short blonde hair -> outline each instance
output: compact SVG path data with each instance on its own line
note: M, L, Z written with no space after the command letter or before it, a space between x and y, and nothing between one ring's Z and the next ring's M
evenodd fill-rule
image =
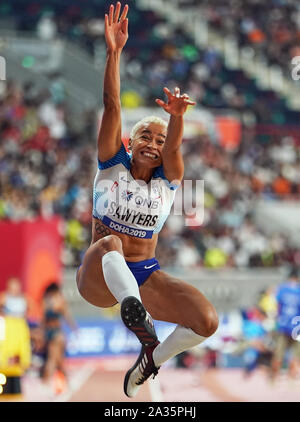
M166 121L159 117L155 116L147 116L136 123L133 127L130 133L130 139L133 139L140 128L149 123L154 123L162 125L166 129L168 125Z

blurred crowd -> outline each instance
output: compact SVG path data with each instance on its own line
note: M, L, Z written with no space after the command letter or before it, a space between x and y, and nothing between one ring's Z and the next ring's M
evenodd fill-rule
M242 368L246 379L258 368L264 368L269 380L275 382L288 369L289 378L299 381L300 371L300 275L299 267L291 266L287 275L279 284L272 284L258 294L256 302L250 307L243 309L235 309L219 314L220 326L216 333L202 345L189 350L177 356L172 362L176 367L201 369L236 367ZM6 281L5 290L0 292L0 398L6 394L22 395L22 379L24 375L42 380L40 387L59 395L66 390L70 382L66 368L66 358L68 336L64 322L76 333L80 327L72 316L60 285L53 281L49 281L40 298L39 303L33 303L32 299L24 294L21 282L18 278L12 277ZM33 320L28 317L33 306L38 306L40 310L40 318Z
M264 369L266 378L271 382L275 382L286 372L291 380L299 380L300 370L300 347L299 324L300 298L300 275L298 267L292 267L285 281L276 286L272 286L260 292L256 304L246 309L234 310L224 314L220 314L220 327L211 340L205 343L201 348L197 347L177 356L177 366L188 368L200 367L204 368L243 367L245 379L249 378L256 369Z
M300 253L290 242L288 236L278 233L268 236L256 225L253 216L253 203L258 198L286 200L300 198L300 143L297 131L284 130L285 124L299 123L299 113L288 109L284 101L273 92L262 91L240 71L227 69L219 53L212 48L200 50L182 30L149 10L139 10L136 2L130 0L130 35L124 54L121 97L123 107L154 106L154 98L161 97L162 87L178 85L205 109L238 110L242 127L241 143L229 152L203 132L184 140L185 179L203 179L205 183L204 204L205 208L204 223L200 226L186 225L184 217L171 215L161 233L157 253L162 266L172 266L176 263L186 267L269 267L300 263ZM62 258L64 266L77 266L90 241L92 184L96 169L95 152L98 122L96 109L88 112L81 132L73 130L64 101L64 94L53 79L47 92L38 92L31 81L23 86L11 81L0 87L0 219L16 220L33 218L38 215L47 218L54 214L62 215L64 223L65 248ZM212 25L225 33L234 32L244 44L250 42L266 54L281 57L293 54L297 44L298 10L294 1L273 1L268 5L270 25L265 24L265 4L258 0L230 1L230 7L219 2L192 1L184 4L198 4L206 10L206 19ZM12 0L1 2L0 19L6 26L24 31L35 31L40 38L53 39L59 34L79 43L92 54L96 54L97 46L103 43L103 18L108 3L101 0L81 1L53 1L45 3ZM273 133L269 134L258 130L260 124L273 124ZM264 33L262 42L250 34L254 27ZM289 31L291 37L281 35Z
M222 147L212 144L208 136L204 135L189 140L184 143L185 159L186 164L185 173L185 179L196 180L200 174L204 181L205 194L204 199L204 224L197 227L186 226L183 217L171 215L161 233L158 248L158 256L163 256L170 267L175 262L187 268L199 265L206 267L269 267L287 264L299 264L299 250L290 246L288 236L274 231L272 236L265 234L256 224L253 217L254 201L259 198L283 200L293 198L298 200L300 196L299 171L299 149L292 138L284 137L275 139L267 145L260 144L257 138L250 136L243 139L242 144L236 153L226 153ZM295 177L294 182L290 179L286 172L290 168ZM284 162L289 154L290 150L293 164Z
M22 377L29 372L34 376L40 377L44 384L58 393L62 392L66 387L65 354L65 335L62 328L63 320L72 328L76 330L77 326L70 314L68 305L64 297L59 284L55 282L49 282L37 304L30 296L24 294L21 282L18 278L12 277L7 280L5 290L0 292L0 398L9 394L22 395ZM35 319L29 318L30 312L39 310L40 317Z
M173 25L169 25L161 19L157 19L153 24L153 16L149 11L149 16L146 15L145 22L148 23L139 37L129 40L126 49L127 58L125 75L129 85L134 80L139 82L141 87L141 94L129 92L123 92L123 101L130 105L153 104L155 99L161 95L161 86L172 86L179 84L183 92L188 92L191 97L206 109L221 110L231 109L241 114L241 118L245 126L252 126L256 124L298 124L299 118L299 113L288 109L285 100L273 91L259 88L253 79L247 77L244 71L229 69L225 64L221 53L211 46L203 48L196 47L192 38L181 28Z
M247 131L236 151L227 151L203 133L184 141L183 150L185 161L185 180L203 179L205 184L204 207L205 205L204 222L201 226L187 226L184 217L171 214L160 236L157 255L164 266L177 264L188 267L198 266L213 267L244 267L275 266L300 263L299 251L290 245L287 236L277 233L270 237L263 233L255 224L252 213L254 200L260 197L283 200L300 197L300 156L296 138L289 136L274 136L264 143L253 132ZM47 218L55 214L60 215L65 223L64 227L65 245L62 261L67 266L77 266L90 241L92 185L97 166L95 159L96 132L91 129L95 136L86 143L85 134L73 133L63 105L55 103L49 93L32 93L32 85L21 86L11 81L2 97L0 107L0 218L15 221L34 218L39 215Z
M129 37L124 53L126 57L126 68L122 79L127 86L122 95L123 104L133 107L141 105L153 105L155 98L161 95L161 87L180 84L182 92L188 92L191 97L204 107L216 109L230 108L241 112L246 123L298 124L298 113L287 108L284 100L274 92L260 89L256 86L255 81L249 78L241 71L226 68L220 53L212 47L200 49L194 45L192 37L188 36L183 29L161 17L151 10L140 10L136 1L127 0L130 8ZM234 34L242 45L259 51L271 63L276 63L284 69L291 71L291 58L299 54L299 29L300 15L296 0L273 0L267 3L261 0L232 0L226 4L221 1L191 0L182 4L182 8L190 5L199 5L206 21L223 35ZM84 3L83 0L42 2L11 0L2 2L0 9L0 20L10 29L35 32L38 37L45 39L53 39L58 35L80 44L85 50L96 56L99 45L103 47L104 17L108 3L103 0L90 0Z
M94 159L95 140L89 143L79 142L77 134L72 133L66 117L66 112L63 106L55 103L50 93L35 92L32 83L23 87L15 83L8 82L6 86L7 90L1 100L0 107L0 129L1 133L0 150L0 218L15 221L34 218L38 215L47 218L55 214L62 216L66 224L64 230L67 244L77 251L82 250L89 240L89 227L91 219L91 184L97 164ZM64 264L72 266L74 257L70 258L66 249Z
M300 55L300 13L299 2L296 0L272 0L268 2L261 0L230 0L225 3L218 0L209 1L205 0L191 0L188 5L200 5L208 24L215 29L219 30L224 36L229 35L235 36L240 46L253 48L256 54L259 54L267 60L269 64L280 66L286 74L290 74L292 57Z

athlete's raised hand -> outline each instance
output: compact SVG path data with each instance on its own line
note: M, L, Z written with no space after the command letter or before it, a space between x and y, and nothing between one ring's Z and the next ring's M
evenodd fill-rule
M162 107L165 111L174 116L181 116L185 113L188 106L189 105L193 105L197 104L195 102L190 100L188 95L186 94L180 95L180 90L177 86L174 90L174 94L173 95L169 89L165 87L164 90L166 94L168 99L167 103L161 100L162 99L157 99L155 100L158 105Z
M121 5L119 1L116 6L110 4L109 14L105 14L105 37L108 50L112 51L121 50L127 42L128 36L128 18L126 18L129 8L127 4L124 7L120 17Z

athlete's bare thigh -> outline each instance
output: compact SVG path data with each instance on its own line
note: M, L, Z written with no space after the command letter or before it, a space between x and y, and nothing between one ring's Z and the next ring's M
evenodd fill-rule
M107 287L102 270L101 257L97 243L97 241L86 250L82 264L77 273L76 281L77 283L78 289L83 298L95 306L106 308L115 305L117 301L116 300Z
M200 335L207 336L211 335L216 329L218 325L218 318L217 313L214 307L205 297L200 291L193 286L177 278L171 276L161 270L159 270L152 273L145 283L141 286L140 291L143 303L148 311L154 319L175 323L191 329Z
M152 273L145 283L140 289L142 300L146 308L154 319L159 320L176 323L191 329L197 333L204 336L209 336L216 330L218 323L218 319L216 311L213 306L198 289L187 283L177 278L171 276L161 270ZM101 262L101 256L98 243L100 240L90 246L85 254L82 265L78 271L77 276L77 283L79 291L83 298L93 305L104 308L113 306L117 301L109 290L104 279ZM121 242L114 245L114 249L122 251Z

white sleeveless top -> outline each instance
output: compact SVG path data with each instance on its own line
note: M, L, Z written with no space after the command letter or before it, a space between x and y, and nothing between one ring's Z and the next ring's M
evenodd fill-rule
M9 315L17 317L24 317L27 309L27 304L25 298L22 296L15 296L7 294L5 298L4 311L6 315Z
M170 212L175 196L176 189L179 185L174 185L167 180L164 174L162 166L155 168L152 178L147 185L144 181L140 181L134 179L130 172L131 160L131 156L122 144L120 149L114 157L104 162L98 161L98 170L94 180L93 197L93 216L110 228L121 233L140 238L152 238L153 233L158 233L162 228Z

